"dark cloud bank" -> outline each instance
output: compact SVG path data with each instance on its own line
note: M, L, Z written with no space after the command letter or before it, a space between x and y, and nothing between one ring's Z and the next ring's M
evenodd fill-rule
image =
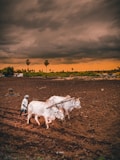
M51 59L59 58L63 58L70 63L74 60L79 60L82 58L103 59L108 58L120 59L120 22L119 18L120 12L120 0L98 0L100 1L92 0L65 0L67 1L61 0L24 0L17 1L15 0L1 0L0 3L0 57L1 61L10 58L53 58Z

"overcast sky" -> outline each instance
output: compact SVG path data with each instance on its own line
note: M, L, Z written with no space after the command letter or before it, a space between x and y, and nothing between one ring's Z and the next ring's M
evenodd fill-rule
M9 58L34 58L55 59L59 59L61 63L77 63L81 59L85 58L90 59L103 59L112 58L120 60L120 0L0 0L0 62L8 63Z

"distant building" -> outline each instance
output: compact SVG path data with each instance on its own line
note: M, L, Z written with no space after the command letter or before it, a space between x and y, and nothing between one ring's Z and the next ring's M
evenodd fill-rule
M14 77L23 77L23 73L14 73Z

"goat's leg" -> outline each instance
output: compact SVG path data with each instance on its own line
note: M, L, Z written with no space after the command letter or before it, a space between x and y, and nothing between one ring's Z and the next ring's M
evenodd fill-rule
M47 117L44 117L46 126L46 129L49 129L49 125L47 124L49 124L48 119Z
M40 122L38 121L38 117L39 116L35 115L35 120L40 127Z
M32 115L33 114L28 114L27 119L27 124L29 124L30 119Z
M67 111L66 109L65 114L68 118L69 119L70 119L70 115L68 109Z

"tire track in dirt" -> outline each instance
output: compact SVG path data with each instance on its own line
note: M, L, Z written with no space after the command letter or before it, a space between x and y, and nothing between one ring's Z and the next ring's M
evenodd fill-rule
M41 148L40 151L40 152L45 153L43 152L47 153L46 152L52 155L55 155L57 151L58 150L54 150L54 148L59 147L59 149L64 151L64 156L65 154L67 158L68 157L70 156L72 159L72 155L67 154L71 151L72 152L76 152L77 157L78 156L81 156L81 154L87 156L89 154L94 154L94 152L93 151L89 149L84 147L83 145L79 144L76 142L72 142L66 141L60 138L57 138L44 135L39 133L39 131L35 129L34 131L32 130L31 132L31 128L25 128L27 127L21 128L17 127L18 128L18 132L21 131L23 132L22 135L27 135L31 137L31 133L32 135L36 135L40 138L39 141L43 141L40 143L33 140L32 142L25 140L27 139L23 136L20 136L16 134L14 134L15 126L12 126L10 122L9 124L3 124L8 127L8 130L12 133L10 134L4 133L3 139L4 138L8 137L7 142L8 143L4 143L8 145L12 141L13 141L13 144L16 140L19 145L14 145L14 149L16 150L18 149L22 150L26 149L26 145L29 149L32 148L34 150L39 150L36 148ZM51 147L49 146L47 146L47 142L51 143ZM10 142L9 141L9 136L10 138ZM1 134L2 136L2 133Z
M19 110L15 108L12 108L8 107L10 108L6 107L0 107L0 110L7 111L9 110L11 113L19 113L17 112L21 110L19 108Z

